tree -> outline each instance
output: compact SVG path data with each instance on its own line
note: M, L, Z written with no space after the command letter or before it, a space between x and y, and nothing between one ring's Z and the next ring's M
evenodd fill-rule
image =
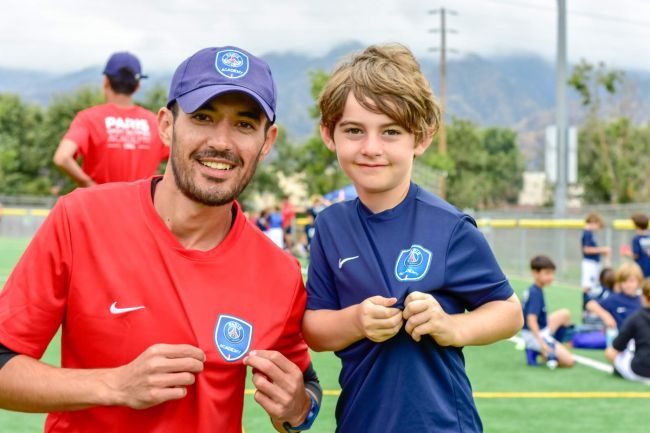
M632 126L626 118L612 119L607 108L613 106L612 101L624 78L623 72L616 70L609 70L602 62L595 67L583 59L573 70L569 83L580 95L582 104L587 110L587 117L579 135L579 169L581 181L585 188L584 198L588 202L603 202L618 203L630 200L631 196L626 191L630 174L627 169L628 165L624 160L628 157L642 157L635 148L636 146L628 141L631 135L627 133ZM603 106L603 98L607 98L609 103Z
M44 169L47 165L43 160L44 151L40 146L40 128L43 118L43 112L40 107L23 103L18 95L8 94L0 94L0 193L8 195L23 194L43 194L49 192L50 182L44 174Z
M320 112L316 102L309 109L311 118L316 121L315 132L303 143L295 144L285 140L276 145L277 154L272 163L274 169L285 174L303 173L307 189L309 195L316 194L323 194L342 187L350 183L340 168L336 159L336 155L327 148L320 137L319 126ZM318 100L319 95L329 76L322 70L310 72L311 80L311 94L314 101Z
M524 167L522 155L516 142L516 134L510 129L492 127L483 130L469 120L454 119L447 129L448 151L453 164L448 174L447 200L461 208L489 208L508 203L515 203L523 182L522 175Z

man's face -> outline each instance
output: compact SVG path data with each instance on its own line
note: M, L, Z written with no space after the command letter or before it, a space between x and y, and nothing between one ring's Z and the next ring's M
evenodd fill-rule
M217 96L193 113L184 113L180 108L172 127L171 150L170 162L176 185L181 192L194 201L211 206L217 206L229 203L236 199L253 177L257 164L268 154L277 135L277 127L273 126L265 133L267 119L255 101L244 93L233 92Z

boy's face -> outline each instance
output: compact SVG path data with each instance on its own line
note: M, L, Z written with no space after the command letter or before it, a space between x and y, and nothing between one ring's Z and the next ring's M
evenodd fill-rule
M539 270L534 270L532 271L535 282L538 286L543 287L550 285L554 279L555 271L552 269L543 269Z
M596 222L587 222L586 225L586 229L592 231L596 231L600 229L601 229L601 227L600 223Z
M332 132L321 124L321 135L328 148L336 153L340 166L353 183L362 201L382 201L393 206L398 204L405 196L409 186L414 157L422 154L431 143L431 136L427 135L420 143L416 143L414 135L406 130L385 114L372 112L361 106L352 93L350 93L340 120Z
M631 276L620 283L620 287L622 292L626 295L631 296L635 296L641 283L636 276Z

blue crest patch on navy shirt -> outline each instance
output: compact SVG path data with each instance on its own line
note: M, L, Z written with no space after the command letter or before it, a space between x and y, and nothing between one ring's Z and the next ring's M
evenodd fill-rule
M395 265L395 272L396 278L400 281L417 281L423 278L426 274L428 272L431 261L431 252L420 245L414 244L407 250L402 250L399 255Z
M251 324L239 318L228 315L220 315L217 322L214 333L215 343L219 352L227 362L234 362L244 357L250 348L253 328Z

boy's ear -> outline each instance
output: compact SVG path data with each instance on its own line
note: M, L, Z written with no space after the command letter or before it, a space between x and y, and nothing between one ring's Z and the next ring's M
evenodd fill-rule
M336 147L330 131L328 127L322 123L320 123L320 131L321 137L327 148L333 152L336 152Z
M421 141L415 144L414 155L417 157L423 154L432 143L434 133L432 129L429 129L423 137Z

